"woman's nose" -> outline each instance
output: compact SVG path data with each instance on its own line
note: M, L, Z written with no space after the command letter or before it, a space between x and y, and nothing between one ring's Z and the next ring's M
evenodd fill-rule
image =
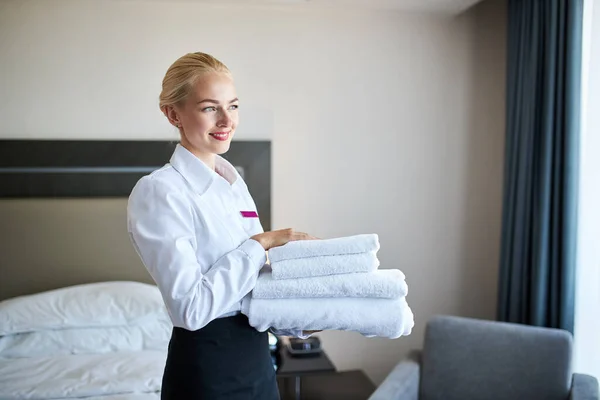
M231 124L232 120L228 112L220 112L219 115L218 122L217 120L217 125L220 127L229 127Z

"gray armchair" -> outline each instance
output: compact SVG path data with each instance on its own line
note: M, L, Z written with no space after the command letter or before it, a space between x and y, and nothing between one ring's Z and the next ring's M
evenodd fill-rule
M423 350L413 352L396 366L368 400L598 400L598 381L593 376L571 373L572 336L566 331L555 329L533 327L524 325L446 316L435 316L427 323Z

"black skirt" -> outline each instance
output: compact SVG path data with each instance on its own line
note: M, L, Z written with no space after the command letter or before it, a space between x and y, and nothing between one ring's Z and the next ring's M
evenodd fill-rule
M270 355L267 332L259 332L249 325L247 317L242 314L236 316L216 319L198 331L190 331L174 326L171 338L162 383L161 400L198 400L202 399L217 400L223 399L234 400L279 400L279 395L274 368Z

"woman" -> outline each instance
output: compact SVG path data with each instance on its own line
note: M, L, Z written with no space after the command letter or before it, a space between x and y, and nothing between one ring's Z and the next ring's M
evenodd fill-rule
M279 398L274 369L269 353L267 332L258 332L249 325L247 317L240 313L241 299L254 288L259 270L266 261L266 250L294 240L317 239L307 234L289 229L264 232L256 213L256 206L244 182L233 166L219 155L227 152L238 123L238 100L230 71L224 64L208 54L192 52L182 57L170 66L164 78L160 98L160 108L171 124L178 128L181 137L168 164L138 181L130 196L128 206L128 230L135 248L161 292L174 326L163 378L161 399L191 399L251 399L270 400ZM312 332L277 332L304 337Z

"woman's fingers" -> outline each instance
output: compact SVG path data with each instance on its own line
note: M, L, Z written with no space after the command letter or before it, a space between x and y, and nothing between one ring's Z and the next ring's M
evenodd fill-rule
M296 231L291 228L287 228L263 233L255 235L251 238L255 239L261 243L266 251L273 247L281 246L291 241L306 240L321 240L316 237L303 232Z

